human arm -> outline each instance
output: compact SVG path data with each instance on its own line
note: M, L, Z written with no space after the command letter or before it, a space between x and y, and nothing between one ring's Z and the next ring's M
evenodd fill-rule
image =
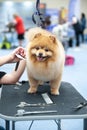
M7 63L11 63L20 61L20 59L15 55L17 54L22 55L20 56L25 57L25 49L23 47L19 47L17 48L11 53L7 55L0 57L0 66L1 66Z

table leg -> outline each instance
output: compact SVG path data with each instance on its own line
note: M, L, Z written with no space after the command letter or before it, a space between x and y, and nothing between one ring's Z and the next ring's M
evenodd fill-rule
M32 126L34 121L32 120L28 130L30 130Z
M15 130L15 121L12 121L12 130Z
M61 130L61 119L57 119L59 120L55 120L56 125L57 123L58 129L59 130Z
M5 121L5 126L6 130L10 130L10 121L6 120Z
M84 121L83 126L83 130L87 130L87 119L83 119Z

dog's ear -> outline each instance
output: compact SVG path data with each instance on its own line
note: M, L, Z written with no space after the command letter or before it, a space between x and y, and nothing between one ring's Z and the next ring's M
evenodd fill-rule
M41 33L37 33L34 37L35 38L39 38L41 35Z
M53 36L49 36L49 38L54 42L52 43L56 43L56 38Z

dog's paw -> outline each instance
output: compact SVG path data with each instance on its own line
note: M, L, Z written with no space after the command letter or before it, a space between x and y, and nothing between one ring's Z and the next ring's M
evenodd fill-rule
M32 94L37 92L37 89L33 88L29 88L27 92Z
M52 88L51 90L51 94L54 95L59 95L59 93L58 89L56 89Z
M38 84L42 86L44 83L43 81L39 81Z

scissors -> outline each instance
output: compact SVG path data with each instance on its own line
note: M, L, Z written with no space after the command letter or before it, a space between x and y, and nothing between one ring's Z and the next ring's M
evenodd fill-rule
M20 102L20 104L15 107L21 108L28 107L42 107L43 105L43 107L47 104L43 103L31 104L24 102Z
M40 111L26 111L23 109L21 109L16 112L18 113L14 115L17 116L21 116L28 115L37 114L41 114L52 113L56 113L57 111L56 110L52 110Z
M77 106L73 108L76 110L78 110L86 106L87 104L87 102L82 102Z

